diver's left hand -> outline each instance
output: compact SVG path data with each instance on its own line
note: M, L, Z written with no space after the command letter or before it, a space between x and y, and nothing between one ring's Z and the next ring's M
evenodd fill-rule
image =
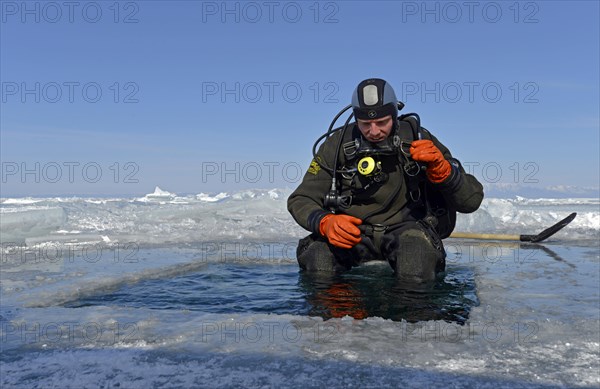
M434 183L440 183L450 176L452 169L450 163L446 160L441 152L431 140L416 140L412 142L410 149L411 156L415 161L427 163L426 174L429 180Z

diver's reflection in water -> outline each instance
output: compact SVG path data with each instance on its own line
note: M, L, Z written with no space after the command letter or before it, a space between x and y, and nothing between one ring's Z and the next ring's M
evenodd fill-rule
M410 283L395 278L388 264L384 262L355 268L344 274L314 273L299 272L299 283L301 290L305 293L309 308L308 314L326 319L348 316L358 319L369 317L380 317L397 321L404 320L411 322L430 320L444 320L465 324L471 307L478 305L475 289L473 273L466 269L452 269L436 281L429 283Z

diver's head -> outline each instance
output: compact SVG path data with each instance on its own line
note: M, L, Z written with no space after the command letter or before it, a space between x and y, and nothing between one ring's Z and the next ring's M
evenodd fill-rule
M371 142L379 142L385 140L396 127L396 123L398 114L398 102L394 90L385 80L374 78L361 81L352 95L352 104L353 112L360 130L364 137Z

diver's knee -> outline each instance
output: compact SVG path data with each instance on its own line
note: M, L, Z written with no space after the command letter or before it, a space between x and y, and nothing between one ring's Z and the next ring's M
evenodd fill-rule
M333 272L335 269L335 258L328 245L324 240L317 238L313 235L309 235L299 241L299 244L297 250L297 259L300 268L307 271L312 272L318 271L323 272Z
M437 274L445 270L445 256L446 256L441 240L434 238L422 228L407 228L393 236L393 250L387 256L390 263L397 277L407 279L419 281L430 281L435 279Z

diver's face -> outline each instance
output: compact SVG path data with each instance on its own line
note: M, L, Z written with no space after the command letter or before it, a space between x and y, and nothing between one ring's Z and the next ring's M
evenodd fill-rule
M386 139L390 134L393 126L392 115L387 116L382 118L371 120L364 120L358 119L357 122L359 129L364 137L369 141L375 143L380 142Z

